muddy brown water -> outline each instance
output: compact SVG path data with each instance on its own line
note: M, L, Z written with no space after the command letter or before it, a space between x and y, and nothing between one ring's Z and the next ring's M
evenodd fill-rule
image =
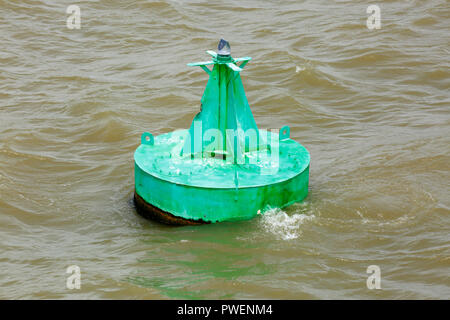
M237 299L450 299L450 214L450 98L449 93L450 3L444 0L412 1L376 1L381 10L381 29L369 30L366 24L368 2L362 1L116 1L0 0L0 298L20 299L152 299L156 298ZM247 97L259 127L271 129L289 125L293 137L311 152L310 188L307 199L284 210L273 209L251 221L174 228L148 221L137 215L132 200L134 183L133 154L144 130L157 134L188 127L196 112L208 77L200 68L188 68L185 63L209 59L204 50L215 49L221 35L230 42L233 56L253 56L242 75ZM66 8L74 3L81 8L81 29L68 29ZM81 289L67 289L67 266L78 265L81 271ZM381 272L381 289L367 289L368 266L377 265Z

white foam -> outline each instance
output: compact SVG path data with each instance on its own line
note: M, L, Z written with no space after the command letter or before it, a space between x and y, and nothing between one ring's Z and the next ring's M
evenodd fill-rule
M304 222L312 220L314 217L313 215L309 215L298 213L290 215L280 209L276 208L274 209L270 209L264 212L261 219L261 223L263 228L268 232L272 233L280 239L285 240L290 240L295 239L301 236L301 227Z

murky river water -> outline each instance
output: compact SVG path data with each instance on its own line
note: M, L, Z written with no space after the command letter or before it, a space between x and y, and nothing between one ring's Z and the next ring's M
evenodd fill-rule
M112 1L0 0L0 298L59 298L142 299L165 298L231 298L316 299L337 298L450 299L450 196L449 192L450 170L450 2L445 0L411 1L270 1ZM190 126L208 77L200 68L186 67L187 62L207 60L206 49L215 49L221 35L230 42L233 56L253 56L242 75L249 103L260 128L291 127L291 136L311 151L310 191L306 201L283 210L274 209L251 221L175 228L147 221L136 214L132 199L134 186L133 155L143 130L158 134ZM81 289L66 289L66 267L77 264L81 270ZM381 29L368 30L366 8L377 3L381 10ZM73 3L81 8L81 29L68 29L66 8ZM381 272L381 289L369 290L366 284L369 265L378 265Z

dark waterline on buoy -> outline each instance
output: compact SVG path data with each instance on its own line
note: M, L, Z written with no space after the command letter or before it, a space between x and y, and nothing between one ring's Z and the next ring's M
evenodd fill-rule
M135 192L133 197L136 208L136 210L139 214L145 218L153 220L169 225L179 226L192 225L197 225L208 224L210 223L200 220L190 220L175 216L172 214L154 206L148 203L141 197Z

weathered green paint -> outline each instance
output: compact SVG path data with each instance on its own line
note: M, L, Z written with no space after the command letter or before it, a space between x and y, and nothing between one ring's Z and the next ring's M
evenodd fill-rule
M257 126L250 109L245 93L240 76L240 72L247 62L251 60L251 57L246 57L234 59L230 56L221 56L212 51L206 51L212 56L213 60L203 62L189 63L188 66L201 66L210 76L201 101L201 112L196 115L189 131L191 139L186 142L182 152L184 153L188 152L194 155L200 153L203 155L207 145L201 143L195 143L195 139L199 137L195 132L195 122L201 122L203 132L213 129L218 129L222 135L221 148L215 152L231 155L232 153L235 158L242 156L245 146L245 142L239 136L237 142L234 146L236 150L230 146L230 143L227 138L226 130L239 130L246 131L250 129L258 132ZM211 71L205 66L213 64ZM242 62L240 67L236 66L235 62ZM259 136L257 141L265 142Z
M188 65L202 67L210 76L201 101L201 112L196 115L189 130L179 130L153 137L150 133L145 132L141 138L141 144L135 152L135 192L147 203L177 217L192 220L200 220L208 222L233 221L252 218L269 207L281 208L302 200L306 197L308 190L310 156L308 151L298 143L289 138L290 130L287 125L277 132L258 130L247 100L239 73L251 57L233 59L230 55L222 56L212 51L206 51L213 57L212 61L193 63ZM221 134L220 143L208 136L210 129ZM250 144L252 136L245 133L255 131L256 144ZM239 132L235 136L227 135L230 129L234 132ZM214 65L211 71L206 65ZM234 64L242 61L239 67Z

